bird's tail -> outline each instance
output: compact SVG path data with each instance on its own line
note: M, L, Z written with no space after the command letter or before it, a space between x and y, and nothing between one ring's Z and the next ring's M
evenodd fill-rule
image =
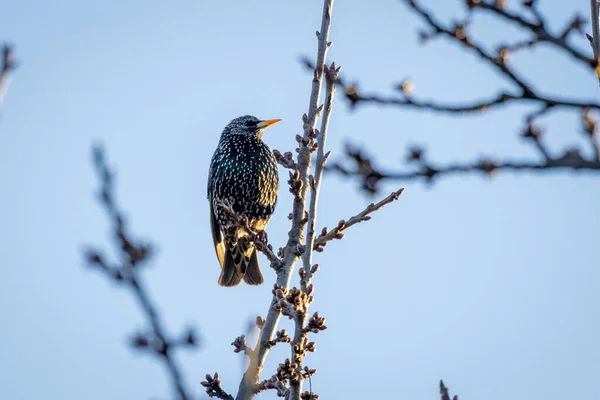
M258 262L257 250L251 240L246 237L237 239L237 243L227 243L225 259L222 271L218 281L219 286L231 287L239 285L243 279L248 285L259 285L263 283L263 277Z

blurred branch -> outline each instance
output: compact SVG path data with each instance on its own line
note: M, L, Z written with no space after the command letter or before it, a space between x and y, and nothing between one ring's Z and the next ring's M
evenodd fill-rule
M467 33L468 20L456 25L451 29L436 22L432 16L419 4L414 0L403 0L413 11L420 15L429 27L430 31L421 33L421 39L425 41L439 35L445 36L471 50L498 70L503 75L511 80L527 93L528 86L523 84L522 80L516 77L515 72L507 65L508 55L512 51L527 47L531 48L541 43L547 43L552 45L559 51L577 61L581 62L593 71L597 66L596 58L590 58L568 43L567 40L571 33L578 32L582 34L583 18L578 15L573 16L565 29L558 35L552 34L548 29L541 11L538 7L538 0L528 0L522 1L524 11L528 11L534 18L533 22L523 13L521 14L508 10L504 2L492 0L465 0L466 5L471 13L482 12L488 12L494 15L504 22L512 23L534 35L528 39L525 47L521 41L517 46L505 45L498 46L498 51L496 55L487 54L480 45L475 45Z
M141 269L152 257L152 245L134 240L126 231L125 220L121 211L117 208L114 198L114 178L105 161L104 151L102 147L94 147L93 152L93 159L97 174L101 181L101 191L100 201L113 225L115 242L120 258L116 266L107 261L101 250L91 247L85 248L85 258L89 266L101 272L110 280L130 290L137 301L150 326L146 331L135 334L131 341L132 348L155 355L165 366L170 376L172 385L180 400L191 400L192 396L185 386L182 374L174 358L174 353L177 349L196 347L198 342L197 335L193 329L188 329L179 336L175 338L168 336L166 330L142 280L140 274Z
M488 110L511 103L534 104L541 110L558 108L591 109L600 110L600 102L592 100L585 101L554 96L542 95L520 76L509 63L510 54L523 48L530 48L542 43L550 43L558 50L589 67L592 72L598 65L595 59L585 55L567 42L568 36L574 31L581 32L583 21L578 15L573 18L561 35L554 35L548 30L535 1L525 1L524 6L536 16L536 22L531 22L523 15L507 11L498 1L465 0L471 13L479 10L492 13L501 19L526 29L535 36L512 45L506 44L497 45L497 54L490 54L468 34L469 19L448 27L439 22L415 0L403 0L410 8L424 20L430 31L419 33L423 43L439 36L443 36L458 44L466 50L472 52L484 61L518 89L512 92L501 91L484 99L460 104L422 100L411 95L412 82L403 82L395 87L400 95L393 96L363 93L356 84L349 84L341 77L336 78L336 84L343 88L347 99L352 107L362 103L371 103L406 108L421 109L447 113L467 113ZM307 67L312 68L312 64L306 60L302 60Z
M505 57L500 56L498 57L487 53L482 46L474 43L467 33L468 24L468 20L456 24L452 27L445 27L436 21L432 15L430 14L414 0L404 0L406 4L425 20L431 29L430 33L422 32L421 37L424 41L436 36L445 36L456 42L466 49L473 52L480 58L521 89L522 95L533 95L532 90L522 77L521 77L510 67L506 63ZM472 9L476 8L481 3L486 2L472 1L466 1Z
M2 103L7 89L10 78L10 74L17 66L17 64L14 55L14 51L12 46L8 44L4 44L2 48L2 62L0 72L0 104Z
M510 54L525 48L531 48L541 43L551 44L558 52L588 67L591 72L600 70L595 52L592 59L567 42L572 32L582 32L583 20L580 16L575 15L559 34L553 34L548 28L544 17L535 0L523 1L523 12L509 11L503 2L487 0L464 0L468 10L467 18L461 22L450 24L440 22L416 0L403 0L425 23L427 29L419 34L422 42L438 37L444 37L480 58L514 87L510 91L501 90L484 98L459 103L420 99L413 94L414 84L407 80L395 86L397 94L389 95L365 93L359 89L358 85L349 83L340 75L327 77L343 89L346 99L353 108L361 104L383 105L442 113L462 115L486 111L511 104L533 106L535 110L524 113L526 126L522 136L534 145L540 161L518 160L497 160L486 157L471 161L453 162L443 165L431 162L423 157L423 149L410 147L408 159L415 168L397 171L375 167L375 161L351 146L347 146L343 161L336 162L326 169L360 180L362 189L372 194L377 192L379 182L386 180L423 180L430 183L437 177L476 172L489 176L503 170L532 172L565 169L577 171L600 171L600 149L598 143L596 123L592 113L600 110L600 102L543 94L529 83L527 78L521 75L510 62ZM564 149L558 156L552 155L541 139L542 130L535 125L538 118L560 109L582 113L584 122L584 131L593 153L591 158L576 148ZM498 44L496 53L489 52L469 34L468 27L476 12L488 13L523 30L531 36L512 44ZM594 33L597 27L598 1L594 0L592 6ZM302 60L307 67L313 67L309 60ZM598 42L590 39L593 47Z
M538 113L544 113L552 109L562 108L573 109L589 109L600 110L600 102L591 100L587 101L540 95L530 92L526 94L520 94L500 92L485 99L466 102L459 104L419 99L412 95L413 82L407 81L402 82L395 87L400 93L396 95L387 95L363 93L356 84L350 84L342 77L338 75L336 82L344 91L345 97L353 108L360 104L372 104L430 111L451 114L468 114L468 113L489 111L498 107L503 107L511 103L527 105L535 104L538 108ZM301 60L309 69L313 65L305 60Z
M440 380L440 390L441 400L450 400L450 397L448 389L444 384L442 380ZM456 394L453 398L452 396L452 400L458 400L458 396Z
M581 62L585 65L595 68L595 63L593 59L582 53L577 49L569 44L567 40L571 33L576 32L582 33L583 19L578 15L573 16L566 28L562 31L560 35L554 35L548 29L541 11L538 6L538 0L526 0L521 2L526 10L533 15L535 21L531 22L525 15L509 11L497 1L484 1L466 0L467 5L471 10L478 11L489 12L495 15L504 21L513 23L519 27L528 30L533 36L526 47L532 47L540 43L547 43L552 45L564 52L575 60Z
M209 374L205 375L206 381L201 382L202 386L206 387L206 391L210 398L216 398L224 400L234 400L233 396L230 395L224 391L221 387L221 382L218 373L215 372L214 377Z
M345 163L337 162L328 167L329 171L357 179L361 182L361 189L368 193L373 194L378 193L380 183L384 181L404 181L421 180L431 184L437 177L471 173L480 173L489 177L500 171L539 172L567 169L578 171L586 171L600 172L600 148L597 137L597 121L592 117L590 112L585 112L583 118L583 130L590 143L593 153L593 158L585 158L580 150L576 148L567 149L558 157L552 157L541 139L543 132L533 124L529 124L521 136L532 143L539 154L540 161L498 161L491 158L484 158L472 161L451 163L443 165L435 164L426 159L424 149L417 147L410 147L406 160L416 168L406 171L385 170L375 166L376 162L365 154L359 149L350 145L346 145Z

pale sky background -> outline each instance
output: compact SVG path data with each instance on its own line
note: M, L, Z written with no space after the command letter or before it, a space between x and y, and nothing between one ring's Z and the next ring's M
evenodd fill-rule
M240 287L229 290L216 286L219 269L210 238L206 186L208 164L222 129L232 118L245 114L284 120L265 133L265 142L282 152L293 149L308 102L311 76L298 63L299 55L314 58L322 1L204 1L198 0L105 2L6 0L0 6L0 39L13 42L22 64L14 75L0 113L0 321L0 399L172 399L164 368L148 357L126 347L128 335L145 325L132 296L83 266L81 250L88 243L111 249L110 227L94 196L98 186L90 160L91 145L104 142L111 165L117 167L117 201L129 216L133 233L158 243L159 253L143 277L171 333L196 325L202 336L202 350L177 356L196 397L205 397L200 382L206 373L220 372L225 390L235 392L242 372L240 355L232 353L231 341L245 330L249 319L267 312L274 275L261 255L267 283L259 288ZM401 200L377 213L369 223L349 229L344 240L329 244L314 260L323 267L315 279L316 299L311 308L327 318L328 330L316 336L317 352L306 357L306 364L319 370L311 386L324 399L365 398L437 399L440 377L463 400L598 399L600 274L598 267L600 175L562 172L535 175L502 173L490 180L477 176L442 179L432 188L410 182ZM421 21L397 1L335 1L329 60L341 64L346 77L360 80L363 88L384 91L407 76L414 80L419 97L464 101L489 94L504 83L480 61L442 40L421 48L416 34ZM350 113L340 95L335 105L328 143L335 159L348 139L363 146L387 165L399 165L408 144L425 144L432 159L440 161L476 159L482 155L535 159L536 153L518 138L523 110L512 107L474 118L368 107ZM546 48L513 56L521 71L545 84L544 92L596 100L600 94L594 75ZM357 184L327 175L321 198L318 226L329 226L360 211L370 200L355 189ZM585 145L578 115L561 112L543 121L552 150ZM589 1L565 2L540 1L554 29L562 28L575 8L588 19ZM282 186L277 211L268 229L270 242L279 247L287 236L291 194ZM482 39L515 37L515 29L483 18L472 29ZM459 2L429 1L440 17L460 16ZM290 353L285 345L270 354L264 378ZM591 51L584 37L572 38L582 50ZM383 195L401 184L388 184Z

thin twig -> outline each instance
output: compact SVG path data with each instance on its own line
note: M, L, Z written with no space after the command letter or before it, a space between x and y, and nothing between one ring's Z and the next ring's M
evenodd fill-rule
M325 153L325 148L326 140L336 86L336 81L341 67L336 67L335 63L332 63L330 68L325 68L326 76L326 99L320 133L318 136L318 148L316 162L314 181L311 186L312 187L310 205L309 204L307 238L305 246L306 249L314 249L316 224L317 220L317 206L322 178L326 162L331 152ZM317 270L312 268L312 251L305 251L303 258L304 275L301 282L303 290L306 290L311 281L313 273Z
M530 86L525 82L524 78L520 77L501 57L492 56L485 51L482 46L475 44L470 38L467 33L467 28L466 23L458 24L451 29L443 26L435 20L433 16L429 13L419 4L414 0L405 0L405 3L424 19L430 26L434 30L433 35L443 35L455 41L460 44L466 49L472 51L520 88L523 94L534 93Z
M373 160L366 156L359 150L349 146L346 151L346 158L354 163L352 168L336 163L328 167L328 171L340 173L345 176L361 179L361 188L372 195L378 192L380 183L384 181L405 181L422 180L427 183L431 184L435 178L452 175L470 173L479 173L488 177L502 171L537 172L553 171L563 169L568 169L578 171L600 171L600 163L598 159L591 160L584 158L579 149L568 149L559 157L555 158L549 157L540 162L532 161L496 161L492 159L486 158L470 162L452 163L441 166L433 164L423 158L422 149L416 148L411 150L419 156L408 156L416 164L417 169L413 171L391 171L378 168ZM548 151L537 142L536 147ZM596 140L596 135L591 135L592 140Z
M499 46L498 55L492 55L472 40L467 31L467 23L457 24L452 27L446 26L439 22L415 0L404 0L409 7L423 18L432 31L428 33L422 33L422 39L428 40L436 36L443 35L458 43L481 58L519 87L517 92L510 93L502 91L485 99L461 104L446 103L417 99L402 90L402 96L389 96L364 93L355 85L346 84L340 76L336 83L344 89L347 98L353 106L370 103L428 110L450 113L466 113L484 111L511 103L534 104L538 103L544 106L584 109L583 108L600 110L600 103L592 100L584 101L540 94L529 85L525 83L523 78L518 76L508 62L509 53L524 46L532 47L540 43L547 42L555 45L557 49L593 68L597 66L595 59L588 57L567 43L566 39L567 33L581 27L582 21L576 16L562 35L557 36L548 31L545 25L539 22L535 23L529 21L522 16L497 5L495 1L474 1L468 2L472 10L481 10L490 12L502 19L512 22L531 31L536 36L513 46ZM536 6L533 1L530 9L539 14ZM592 7L598 7L598 0L592 0ZM593 47L600 42L591 39ZM310 63L303 62L310 67Z
M485 99L472 101L458 104L419 99L407 92L402 92L402 87L397 88L401 91L400 95L386 95L362 92L356 85L347 83L343 77L338 76L334 82L344 90L345 96L352 107L362 104L371 104L404 108L418 109L451 114L467 114L488 111L511 104L521 104L525 105L536 104L542 108L589 109L600 110L600 102L590 100L586 101L544 95L526 95L502 92ZM313 67L309 61L303 59L303 63L309 68Z
M214 376L207 374L205 377L206 380L201 382L201 385L205 387L207 393L210 398L216 398L224 400L234 400L233 396L229 394L222 389L221 384L218 373L215 372Z
M530 11L536 18L536 23L529 22L526 18L516 13L510 12L506 8L498 7L497 2L493 1L479 1L473 7L474 10L482 10L490 12L503 20L512 22L528 30L535 35L532 40L533 44L545 42L550 44L563 51L576 60L581 62L589 67L594 63L592 59L574 47L568 44L567 39L568 34L563 33L557 36L548 31L541 14L536 1L527 2ZM574 16L573 21L578 20L577 16Z
M17 64L14 56L14 52L13 47L5 43L2 48L2 62L0 70L0 104L2 104L9 83L10 77L11 72L16 68Z
M490 12L500 18L514 23L532 32L535 36L513 46L499 46L498 55L491 55L469 37L467 23L457 24L452 27L445 26L439 22L415 0L404 0L407 5L421 17L432 30L421 34L424 41L433 37L443 35L460 44L466 49L472 51L507 78L517 85L520 90L516 93L501 92L486 99L462 104L448 104L417 99L405 92L400 96L387 96L360 93L356 85L345 84L340 77L336 83L344 88L347 98L353 106L362 103L372 103L416 108L449 113L465 113L489 110L495 107L515 102L526 104L538 103L554 107L600 109L600 103L592 100L588 101L561 98L557 96L541 95L529 85L525 84L523 78L519 77L508 63L509 53L524 46L532 47L540 43L547 42L552 44L559 50L593 68L598 67L596 52L594 58L588 57L567 43L568 33L580 29L583 22L576 15L565 31L559 36L553 35L541 21L541 16L535 2L530 2L529 9L537 16L538 22L531 22L521 15L509 11L492 1L473 1L467 2L472 10L481 10ZM594 31L598 28L598 0L591 0ZM599 46L600 41L591 37L592 47Z
M450 400L449 390L448 389L444 384L442 380L440 380L440 390L441 400ZM458 400L458 396L456 395L451 399L456 400Z
M392 193L377 203L371 203L361 212L347 220L341 220L336 227L330 230L324 228L321 234L315 240L313 249L316 251L322 251L322 248L331 240L344 238L342 232L352 226L361 222L370 220L371 218L370 214L382 208L386 205L398 199L405 189L402 188Z
M166 367L171 379L171 383L180 400L191 400L192 396L184 383L183 376L173 354L176 349L193 347L197 345L197 336L194 330L190 329L183 333L180 338L171 338L168 334L140 276L141 267L148 262L152 254L152 248L149 244L140 243L130 237L126 230L123 214L117 207L114 198L114 176L107 166L104 155L104 150L100 147L96 147L93 152L95 168L102 184L100 200L115 229L115 239L121 258L120 264L116 266L110 266L100 250L90 247L85 250L85 257L88 265L104 273L107 278L116 282L131 290L150 326L149 331L139 333L134 336L131 343L133 348L139 351L144 351L157 356Z
M524 14L508 10L502 2L487 0L466 0L470 11L469 18L464 22L452 25L440 22L416 0L404 0L408 7L423 19L428 29L421 33L421 40L426 41L433 37L444 36L476 55L513 84L514 88L509 90L502 89L487 98L458 103L419 99L412 92L413 84L407 80L396 86L398 94L388 95L365 93L354 84L350 84L339 75L335 83L344 89L345 97L352 107L362 104L386 105L402 108L416 109L456 115L469 115L511 105L533 106L535 111L525 110L523 117L527 126L523 137L530 139L542 161L516 160L497 160L487 157L470 161L449 163L445 165L437 165L426 161L421 157L411 158L415 167L407 171L384 170L374 167L375 162L358 151L348 148L345 158L351 161L350 167L340 162L328 166L328 170L359 178L363 189L372 194L378 190L378 184L385 180L422 180L430 184L437 177L463 173L478 172L488 176L500 171L545 171L562 169L600 171L598 159L600 155L598 135L595 131L586 129L594 154L592 160L577 149L567 148L553 156L541 140L541 130L534 125L537 119L559 109L590 115L590 111L600 111L600 103L595 99L588 100L564 97L552 94L542 94L540 90L532 88L510 63L510 53L525 47L531 48L541 43L550 43L558 52L586 65L591 72L595 69L600 78L600 68L595 56L591 58L570 45L567 40L571 32L582 31L583 19L576 14L558 35L550 32L536 0L524 1ZM500 45L496 56L486 50L469 35L468 26L475 12L487 12L498 19L503 20L523 29L532 36L513 45ZM593 31L598 27L598 0L592 0ZM599 41L588 35L593 47L600 41L600 34L595 34ZM303 61L309 67L311 62ZM584 121L587 127L589 120Z

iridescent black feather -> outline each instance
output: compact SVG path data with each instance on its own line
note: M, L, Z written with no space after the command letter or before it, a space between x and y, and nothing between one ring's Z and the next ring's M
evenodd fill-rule
M208 180L208 197L210 208L211 229L216 252L222 271L218 281L219 285L228 287L240 284L242 280L251 285L260 285L263 279L258 262L257 252L253 243L244 230L240 229L219 209L213 204L216 198L230 203L237 214L248 218L250 227L257 232L263 231L275 210L279 181L276 161L270 149L262 140L263 130L277 120L263 121L248 115L234 119L225 127L216 150L211 161Z

